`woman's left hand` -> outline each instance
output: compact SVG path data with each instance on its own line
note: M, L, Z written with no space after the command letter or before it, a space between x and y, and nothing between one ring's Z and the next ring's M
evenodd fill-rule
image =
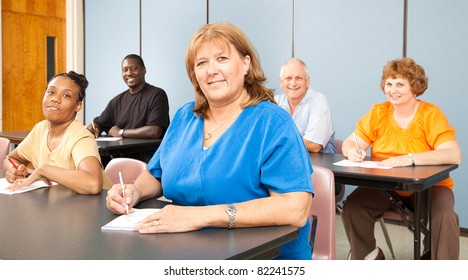
M381 161L376 164L380 166L393 167L397 167L412 166L413 163L410 157L406 155L401 155L400 156L392 157Z
M37 181L41 180L45 182L47 185L51 185L51 181L44 177L42 177L38 174L38 170L35 170L31 175L26 178L24 178L16 179L13 183L13 184L6 188L8 189L6 190L15 191L22 188L23 187L28 186L32 184Z
M183 232L194 231L202 228L199 217L200 217L200 209L195 209L198 207L167 205L159 211L145 218L136 228L140 233L154 233L177 232Z

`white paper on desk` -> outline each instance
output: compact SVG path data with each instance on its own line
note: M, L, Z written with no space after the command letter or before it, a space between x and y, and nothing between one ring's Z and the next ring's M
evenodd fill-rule
M348 160L341 160L341 161L333 163L334 165L348 167L358 167L367 168L386 169L390 169L393 167L384 166L380 166L376 164L379 162L375 161L371 161L355 162Z
M8 187L13 184L6 180L6 178L1 178L0 181L0 194L3 194L10 195L22 193L45 187L49 187L45 182L41 181L37 181L30 185L29 186L25 186L15 191L11 191L6 189ZM57 185L57 183L53 182L52 181L52 185Z
M122 137L98 137L97 139L96 137L96 141L108 142L117 141L122 139Z
M101 227L101 230L114 230L133 231L136 225L145 218L150 215L161 209L154 208L149 208L139 209L133 208L133 212L129 213L128 215L124 214L116 218L107 224Z

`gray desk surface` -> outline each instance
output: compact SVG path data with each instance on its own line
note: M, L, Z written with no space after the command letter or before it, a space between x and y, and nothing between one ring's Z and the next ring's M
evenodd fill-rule
M333 163L344 159L341 154L333 154L311 153L310 157L312 164L324 167L329 169L334 173L336 183L361 186L366 186L389 190L394 190L420 192L425 190L445 179L449 177L449 173L457 168L459 165L436 165L401 167L389 169L379 169L355 167L345 167L333 165Z
M110 156L122 154L142 153L147 152L155 152L158 148L162 140L160 139L138 139L125 138L115 141L101 141L97 142L98 148L99 148L99 152L101 156Z
M161 139L140 139L125 138L115 141L101 141L97 142L99 152L101 156L113 156L121 154L141 153L148 152L155 152L161 143ZM23 130L19 131L8 131L0 132L0 137L3 137L9 139L13 145L17 145L23 141L25 137L29 134L30 130Z
M101 226L117 217L105 208L106 191L98 195L79 195L61 186L57 186L15 195L0 195L0 259L37 259L80 260L119 259L123 260L134 259L163 259L167 260L188 259L204 259L208 260L225 259L242 259L269 258L278 253L280 245L298 237L298 229L290 226L250 228L229 230L225 229L207 229L185 233L157 234L144 235L133 232L101 231ZM139 205L140 208L160 208L166 203L152 199Z

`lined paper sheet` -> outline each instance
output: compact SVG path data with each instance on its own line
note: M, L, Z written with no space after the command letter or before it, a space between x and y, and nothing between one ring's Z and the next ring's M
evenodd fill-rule
M160 210L156 208L151 208L139 209L133 208L133 212L128 215L124 214L116 218L107 224L101 227L101 230L114 230L129 231L133 231L136 225L145 218L150 215Z
M37 181L32 184L28 186L23 187L13 192L9 190L5 189L8 187L12 184L5 179L7 178L1 178L0 181L0 194L12 195L26 192L45 187L49 187L45 182L41 181ZM57 183L53 182L52 181L52 185L57 185Z
M348 167L358 167L367 168L386 169L390 169L393 167L384 166L380 166L376 164L379 162L375 161L371 161L355 162L348 160L341 160L341 161L333 163L334 165Z

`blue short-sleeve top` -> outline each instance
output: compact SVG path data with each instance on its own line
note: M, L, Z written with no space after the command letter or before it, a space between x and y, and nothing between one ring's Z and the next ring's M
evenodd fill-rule
M190 102L177 111L160 146L148 165L148 169L152 175L161 180L164 196L179 205L203 206L208 205L236 203L269 196L269 190L277 193L298 192L313 192L311 178L312 168L308 152L305 148L302 138L293 121L286 111L271 102L263 101L256 105L245 108L232 125L208 148L203 147L204 119L193 113L194 103ZM310 225L309 221L300 230L300 237L282 246L279 258L290 259L310 259L311 251L308 239Z

